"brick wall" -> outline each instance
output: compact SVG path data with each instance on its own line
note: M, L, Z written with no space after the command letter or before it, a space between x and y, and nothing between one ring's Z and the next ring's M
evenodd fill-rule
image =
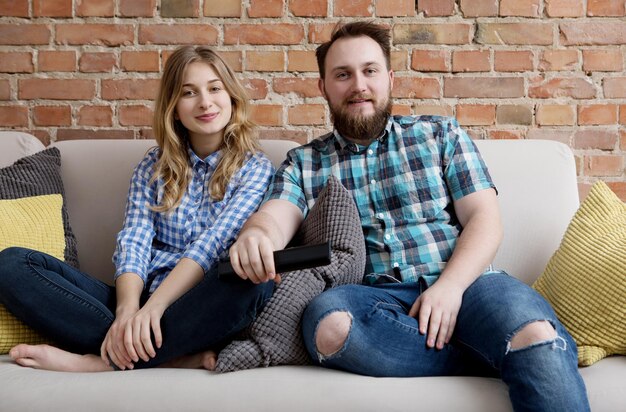
M0 0L0 128L30 131L46 142L67 139L150 137L151 108L162 66L169 53L179 44L208 44L220 51L243 78L253 100L255 120L261 125L262 137L292 139L303 143L330 129L329 112L316 86L315 47L327 39L336 21L373 17L393 28L393 67L396 73L395 112L405 114L443 114L456 116L475 139L551 139L566 143L575 151L582 197L597 179L604 180L626 201L626 0L197 0Z

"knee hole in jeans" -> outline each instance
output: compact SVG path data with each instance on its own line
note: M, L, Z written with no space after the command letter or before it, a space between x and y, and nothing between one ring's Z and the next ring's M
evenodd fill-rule
M341 311L338 311L327 314L320 322L316 331L315 342L318 353L323 356L330 356L338 352L342 348L348 337L352 324L352 316L349 312Z
M558 335L553 325L548 320L542 320L540 321L534 321L527 324L514 333L514 334L507 346L507 352L527 348L537 344L556 340Z

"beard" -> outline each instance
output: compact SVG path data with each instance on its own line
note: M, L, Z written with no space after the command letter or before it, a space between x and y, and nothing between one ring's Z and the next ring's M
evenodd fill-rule
M357 143L368 143L382 134L388 119L391 114L392 102L390 93L384 101L379 101L370 95L355 95L337 105L329 104L331 119L335 128L342 137L349 139ZM370 115L364 115L360 113L353 113L348 110L349 101L355 99L366 99L371 100L374 106L374 113Z

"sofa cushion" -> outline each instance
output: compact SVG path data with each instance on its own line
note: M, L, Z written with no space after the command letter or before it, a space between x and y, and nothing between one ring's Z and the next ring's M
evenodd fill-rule
M300 327L300 318L308 303L316 296L327 288L343 284L361 282L365 267L365 245L358 211L350 194L337 179L331 176L289 246L316 244L331 241L331 263L325 266L290 272L282 274L282 282L278 284L272 297L249 329L246 339L234 341L220 352L217 364L217 371L225 372L264 366L291 364L305 364L310 361L303 343Z
M626 205L602 182L597 182L592 188L571 221L559 247L550 260L544 272L533 285L552 305L561 321L576 341L579 351L578 359L581 366L590 365L609 355L616 354L626 355Z
M64 257L65 242L62 215L62 195L54 194L10 200L0 200L0 250L13 246L26 247L44 252L60 259ZM6 353L14 346L20 343L38 344L44 342L45 338L25 325L8 312L0 303L0 354Z
M29 156L21 158L10 166L0 169L0 199L15 199L34 196L53 194L60 194L64 197L64 189L60 171L61 161L60 151L56 148L52 147ZM78 268L76 239L71 228L66 206L64 201L62 209L65 238L65 245L64 260L69 264Z

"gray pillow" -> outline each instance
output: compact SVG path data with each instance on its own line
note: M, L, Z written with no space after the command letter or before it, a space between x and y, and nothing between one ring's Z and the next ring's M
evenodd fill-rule
M60 194L64 197L64 190L60 172L61 156L58 148L52 147L29 156L23 157L10 166L0 169L0 199L5 200L52 194ZM64 199L62 210L65 238L65 247L64 258L67 263L78 268L77 247L76 239L70 227L69 217Z
M310 362L302 340L300 325L300 318L309 302L324 290L338 285L361 282L364 274L366 254L360 216L351 195L335 177L331 176L289 246L316 244L331 241L331 263L326 266L290 272L282 274L282 281L276 288L272 297L246 332L245 340L235 340L223 349L218 356L216 371L223 372L285 364L306 364Z

